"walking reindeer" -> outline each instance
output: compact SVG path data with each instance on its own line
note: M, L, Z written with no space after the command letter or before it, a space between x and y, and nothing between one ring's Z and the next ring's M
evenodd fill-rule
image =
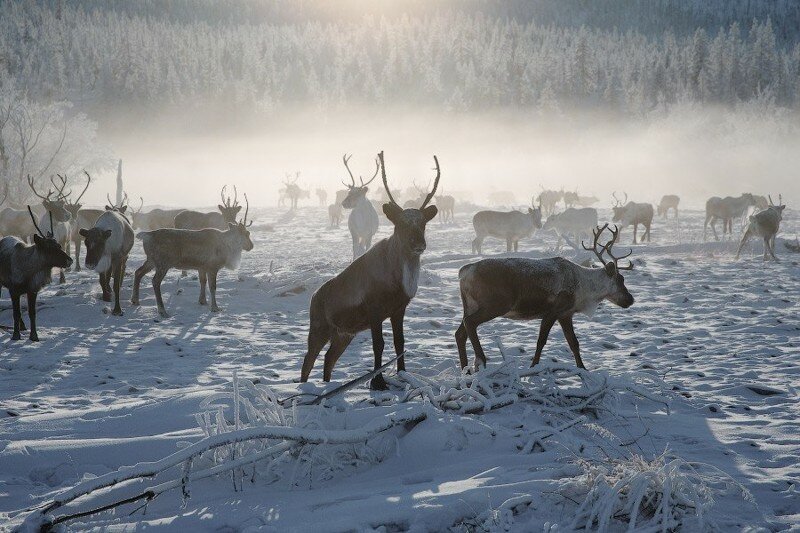
M368 186L377 176L380 169L380 164L376 159L376 169L374 175L366 182L360 177L361 186L356 185L354 176L348 165L350 157L345 154L343 158L343 163L350 176L351 184L342 183L349 189L341 204L343 208L352 209L347 221L352 240L353 260L365 253L371 246L372 238L378 229L379 223L377 211L367 198Z
M324 358L323 381L330 381L335 364L357 333L370 328L372 338L375 370L381 368L384 345L381 325L387 318L391 321L395 351L398 356L397 371L405 370L403 321L407 306L417 291L421 256L426 248L425 234L426 224L437 215L436 205L428 205L433 198L440 179L439 160L434 156L436 176L431 190L420 207L404 209L394 200L388 185L383 152L378 154L378 163L384 185L390 201L383 205L383 211L394 227L393 235L382 240L354 261L339 274L321 286L312 297L310 305L310 324L308 338L308 349L303 362L300 380L306 383L321 349L330 341L329 347ZM386 389L384 377L379 372L369 384L374 389Z
M645 231L639 241L642 244L646 238L649 243L651 239L651 227L654 214L654 210L652 204L629 201L627 193L625 193L625 200L619 201L615 191L612 195L615 201L613 208L613 217L612 222L619 222L621 230L631 224L633 227L633 244L637 244L637 237L638 225L643 224Z
M36 302L38 294L42 287L50 283L52 268L68 268L72 263L72 259L53 237L53 229L52 218L50 218L51 228L46 236L41 230L29 205L28 212L37 232L33 236L33 244L29 245L17 237L8 235L0 240L0 292L4 286L9 292L12 303L14 326L12 340L21 340L20 331L25 330L25 325L22 318L20 299L23 294L27 296L28 314L30 322L30 341L39 341L36 324Z
M768 260L768 254L776 261L778 261L775 251L775 238L779 230L782 219L783 212L786 206L782 204L782 195L779 195L779 201L777 205L773 203L771 196L769 198L769 206L766 208L750 216L747 227L741 238L737 251L736 258L738 261L742 249L749 239L754 236L761 237L764 241L764 250L763 261Z
M560 257L541 259L509 258L485 259L462 267L459 272L460 289L464 312L462 322L455 334L461 367L468 367L466 342L469 337L475 353L474 365L476 370L486 365L487 359L479 341L477 327L497 317L521 320L542 319L535 353L531 366L538 364L552 326L558 321L579 368L585 368L580 355L579 344L573 327L573 314L581 313L591 316L602 300L608 300L621 307L629 308L635 300L626 287L620 271L633 269L633 265L619 266L619 261L631 254L618 257L613 255L612 248L619 238L619 228L611 230L611 239L604 245L599 244L600 235L609 227L595 228L593 246L583 248L593 252L604 266L600 268L587 268Z
M160 315L165 318L169 316L164 307L160 285L170 268L177 268L198 270L201 287L199 305L206 305L205 287L207 282L211 295L211 312L219 311L216 300L217 274L222 268L237 269L240 262L242 251L251 251L253 247L248 228L253 222L247 223L249 203L245 194L246 207L244 217L241 221L229 224L225 231L214 228L207 228L198 230L172 229L167 228L136 233L136 237L142 240L147 261L135 271L133 292L131 301L133 305L139 305L139 289L142 277L155 268L155 272L152 282Z
M45 226L49 221L51 225L52 236L67 253L70 254L71 214L66 208L66 197L69 193L63 192L67 182L62 181L61 185L56 184L53 178L50 180L55 190L49 189L47 195L43 196L36 191L32 178L28 175L28 184L34 194L40 198L45 211L41 213L38 222L40 226ZM59 284L65 283L65 278L64 269L59 269ZM55 193L55 200L51 197Z

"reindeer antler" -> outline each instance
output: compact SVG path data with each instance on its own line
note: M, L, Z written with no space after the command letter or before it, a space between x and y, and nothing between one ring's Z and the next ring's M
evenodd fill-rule
M374 173L372 177L365 183L364 184L363 178L360 177L360 180L363 188L369 185L377 176L380 169L380 165L377 159L377 157L375 161L376 164L376 168Z
M613 260L616 270L632 270L633 266L632 262L628 260L628 265L623 267L618 266L618 262L622 259L624 259L632 255L632 249L630 249L628 253L622 256L615 256L612 251L612 247L618 240L620 230L616 224L613 229L610 230L612 234L612 238L604 247L607 254Z
M52 190L48 190L47 196L42 196L36 189L34 185L34 181L32 177L28 173L27 178L27 182L29 186L33 192L36 196L43 200L49 200L53 193Z
M440 169L438 159L436 155L433 156L435 164L436 176L434 180L434 184L433 188L430 192L426 197L422 205L421 204L420 210L424 209L434 196L440 179Z
M87 171L84 170L84 174L86 175L87 179L86 185L78 197L74 202L70 202L74 205L78 204L88 189L92 179L90 175Z
M385 168L385 164L383 150L378 155L378 160L382 176L382 180L390 201L395 206L399 207L399 206L393 197L389 188L386 175Z
M618 263L620 260L628 257L633 253L631 249L628 254L621 256L617 256L613 255L612 248L619 238L619 229L616 224L613 229L609 228L608 222L601 227L597 226L593 231L593 243L592 247L587 247L584 242L581 243L583 248L588 251L592 251L598 258L603 265L607 264L602 254L607 254L613 262L614 266L617 271L622 270L633 270L633 265L631 261L627 266L619 266ZM599 245L599 238L607 228L612 233L612 238L604 245Z
M56 175L61 183L61 185L56 184L52 175L50 178L51 184L55 187L56 191L57 199L61 199L66 200L71 194L71 190L65 194L64 189L66 186L68 181L66 175L56 174Z
M51 230L47 236L42 232L37 223L34 215L29 204L27 208L31 218L34 226L39 235L44 238L52 238L53 234L53 228L52 213L48 211L50 219Z
M346 153L343 156L343 162L349 174L351 179L352 185L347 185L343 180L342 183L347 187L354 187L356 186L355 179L351 170L350 169L348 164L351 157L352 157L352 153L349 157ZM377 176L377 172L376 170L376 174Z
M249 201L246 193L245 192L244 196L246 204L246 207L244 215L241 224L246 227L248 227L252 226L253 222L252 220L248 225L247 220L247 219L249 211Z

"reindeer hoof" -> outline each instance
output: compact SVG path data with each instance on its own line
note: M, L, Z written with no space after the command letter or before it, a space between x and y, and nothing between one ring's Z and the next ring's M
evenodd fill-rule
M14 332L12 335L11 340L21 340L21 336L19 332Z
M218 306L214 305L212 305L210 311L214 313L220 312L220 308Z
M200 300L199 299L198 304L203 306L207 305L207 301L205 300Z
M163 318L169 318L170 316L165 310L161 309L159 311L159 315Z
M119 308L115 308L112 312L112 315L117 316L122 316L124 315L123 311Z
M33 333L29 336L29 340L32 342L39 342L39 339L38 334L34 333Z
M383 391L388 389L388 386L384 379L382 374L378 374L377 376L373 378L370 382L370 390L378 390Z
M106 302L110 302L112 299L110 294L103 294L102 297L102 301Z

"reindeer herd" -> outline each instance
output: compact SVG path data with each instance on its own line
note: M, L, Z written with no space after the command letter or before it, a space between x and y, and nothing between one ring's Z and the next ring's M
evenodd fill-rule
M126 193L117 204L109 200L104 210L83 208L81 201L93 180L86 171L81 193L74 196L67 175L54 175L46 193L40 192L30 176L27 185L42 204L22 210L7 207L0 212L0 287L9 290L13 311L13 340L19 340L26 327L21 314L21 296L27 297L31 341L39 341L36 326L36 297L43 286L51 281L52 269L58 269L61 283L70 267L80 270L81 243L86 249L84 265L98 274L103 301L114 301L112 315L123 315L120 294L129 255L137 238L142 241L145 262L135 270L131 305L139 305L142 278L154 270L152 284L159 315L168 317L161 293L161 283L170 269L197 270L200 284L199 305L207 305L206 288L210 296L212 313L220 311L215 294L220 269L237 269L243 252L252 250L247 194L241 206L237 188L222 187L217 212L204 212L185 209L142 211L142 198L138 209L130 209ZM611 221L600 226L595 197L582 196L576 191L541 190L526 211L478 211L473 217L473 253L481 254L485 237L505 239L507 252L518 252L520 240L540 230L556 232L558 250L562 242L591 251L599 262L599 268L577 264L561 257L537 260L515 257L489 258L463 266L458 274L464 316L454 334L461 367L468 368L467 339L473 345L475 370L487 365L477 332L479 325L498 317L520 320L542 320L532 366L537 364L554 323L560 325L578 367L584 368L573 323L575 313L591 315L601 301L606 300L627 309L635 300L625 285L622 272L633 268L633 263L619 264L633 252L619 256L612 252L624 227L632 226L633 244L651 242L651 227L655 213L666 219L670 209L678 219L679 197L666 194L657 206L620 199L614 191ZM399 204L389 186L384 155L381 151L375 158L375 171L369 179L354 176L349 164L351 156L344 155L342 161L349 178L328 209L331 227L338 227L346 208L352 243L352 262L340 273L323 284L311 297L307 349L299 380L306 382L322 349L328 346L324 357L323 380L329 381L337 361L358 332L371 330L375 365L370 387L384 390L382 324L387 318L391 321L398 371L404 370L404 319L407 306L417 293L421 258L426 248L425 228L438 214L441 223L453 223L455 197L437 193L442 172L435 154L432 185L423 189L415 184L407 200ZM733 222L751 211L735 257L750 238L758 237L764 240L764 259L776 259L774 243L786 205L748 193L738 197L710 198L706 204L704 238L709 223L717 240L716 222L723 221L723 235L733 234ZM299 173L285 182L284 193L294 210L300 198L311 196L297 185ZM378 208L394 228L390 237L371 244L380 224ZM369 200L369 187L381 175L380 200ZM321 207L327 203L327 192L319 188L316 192Z

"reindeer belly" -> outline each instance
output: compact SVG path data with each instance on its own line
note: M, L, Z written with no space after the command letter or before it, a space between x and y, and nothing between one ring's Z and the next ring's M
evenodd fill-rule
M518 300L510 311L503 315L503 317L518 320L527 320L540 319L549 315L559 317L574 306L574 297L570 296L565 290L557 294L549 295L542 293L527 294Z
M341 301L331 307L337 307L328 318L330 324L339 332L352 335L370 328L373 321L384 321L400 309L408 305L410 300L402 289L383 292L377 295L372 295L360 301L352 301L343 306Z

